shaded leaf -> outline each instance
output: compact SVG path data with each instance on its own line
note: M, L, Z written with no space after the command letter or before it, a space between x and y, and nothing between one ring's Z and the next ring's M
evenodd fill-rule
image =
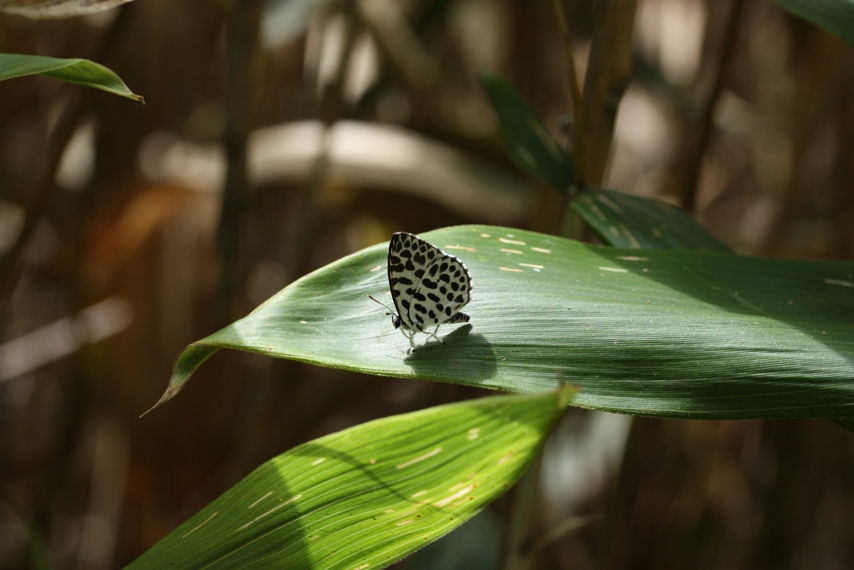
M849 418L854 412L854 264L766 259L706 251L630 250L593 246L532 232L487 226L461 226L428 232L421 237L464 260L474 278L472 300L465 309L472 319L468 325L444 325L439 332L446 344L431 342L408 355L408 342L366 294L389 300L386 272L386 244L378 244L328 265L285 288L246 317L196 343L181 355L164 401L177 392L201 360L218 348L232 348L372 374L452 382L515 392L535 392L553 388L565 380L583 388L574 403L589 408L650 416L721 419L795 417Z
M497 77L487 75L480 79L498 116L503 136L508 152L521 169L561 192L568 193L574 184L575 171L572 158L553 138L527 103L507 82Z
M638 249L682 249L727 252L731 251L682 210L674 206L659 201L602 188L593 188L582 191L572 202L571 207L591 228L603 242L616 247Z
M34 74L42 74L52 78L101 90L138 101L143 101L142 97L131 92L121 79L109 69L101 65L88 60L80 59L61 59L49 57L15 54L0 54L0 80L6 80Z
M832 33L849 44L854 45L854 0L774 0L784 9Z

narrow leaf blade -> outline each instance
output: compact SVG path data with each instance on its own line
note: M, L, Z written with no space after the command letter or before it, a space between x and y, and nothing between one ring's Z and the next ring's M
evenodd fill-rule
M636 249L680 249L725 252L731 251L682 210L666 203L603 188L592 188L583 190L572 202L572 208L591 228L604 243L617 247Z
M527 103L506 81L494 76L483 76L481 81L498 116L507 149L513 159L521 169L563 193L569 193L574 183L575 170L572 158L553 138Z
M128 568L137 568L382 568L402 558L456 528L514 485L537 452L574 391L566 386L561 391L529 396L499 396L444 406L374 421L302 445L270 460L163 539Z
M133 93L116 74L109 69L92 61L81 59L62 59L49 57L15 54L0 54L0 81L29 75L42 74L60 80L101 90L138 101L143 101L142 97Z
M408 355L408 342L367 294L387 301L386 244L378 244L329 265L288 286L244 318L195 344L199 346L236 349L372 374L450 382L514 392L536 392L554 388L563 380L583 388L574 403L592 409L661 417L724 419L799 417L846 418L854 414L854 264L766 259L706 251L630 250L593 246L532 232L487 226L462 226L433 231L420 236L466 263L473 277L472 301L465 307L472 320L466 325L444 325L439 333L446 343L424 343L425 335L417 335L418 349ZM184 381L199 355L179 356L172 388Z

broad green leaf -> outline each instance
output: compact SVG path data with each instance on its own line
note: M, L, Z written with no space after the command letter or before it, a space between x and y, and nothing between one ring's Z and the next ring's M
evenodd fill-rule
M52 78L101 90L138 101L143 101L142 97L131 92L121 79L113 72L102 65L83 59L61 59L49 57L15 54L0 54L0 81L29 75L42 74Z
M503 136L508 152L521 169L563 193L569 193L575 182L575 172L572 158L554 139L545 128L540 120L523 98L505 80L492 76L482 76L481 81L498 116Z
M568 386L560 391L530 396L500 396L449 405L373 421L296 447L266 463L167 536L128 568L286 568L290 569L359 568L382 568L404 557L459 526L508 489L518 480L561 414L573 390Z
M731 251L682 210L666 203L603 188L592 188L583 190L572 202L572 208L590 227L603 242L616 247L636 249L682 249L726 252Z
M846 42L854 46L854 0L775 0L779 5L786 10L830 32Z
M629 250L592 246L552 236L491 226L459 226L426 233L422 237L465 262L473 277L473 298L464 311L472 317L468 325L443 325L439 332L446 344L431 342L408 354L409 343L368 295L390 302L386 272L386 244L379 244L339 260L289 285L246 317L189 347L179 358L164 401L175 395L199 364L219 348L232 348L372 374L451 382L515 392L540 392L566 381L583 388L574 402L581 407L649 416L718 419L802 417L843 418L854 414L854 264L763 259L716 252L667 250ZM420 344L427 335L416 335Z

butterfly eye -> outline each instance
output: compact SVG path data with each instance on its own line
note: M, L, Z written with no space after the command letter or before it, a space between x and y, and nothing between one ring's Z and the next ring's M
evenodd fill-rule
M399 316L395 314L392 315L392 320L393 326L396 330L397 329L399 328L401 324L401 320Z

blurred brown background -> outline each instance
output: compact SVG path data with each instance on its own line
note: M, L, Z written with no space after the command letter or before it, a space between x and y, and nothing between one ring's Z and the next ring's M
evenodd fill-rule
M137 0L119 9L69 20L35 21L0 13L0 52L92 58L117 72L146 105L38 76L0 82L0 255L9 258L29 207L39 215L16 272L0 276L8 285L0 316L0 569L27 567L42 552L55 568L101 569L123 566L263 461L301 442L379 417L480 395L473 388L370 377L237 353L220 353L202 367L180 397L140 420L166 387L173 361L184 346L236 319L302 274L402 230L416 232L459 223L492 223L555 233L561 225L563 199L521 175L507 159L478 74L489 70L510 79L562 141L573 126L564 50L552 3L505 0L364 0L357 2L270 2L256 30L252 14L262 1ZM632 81L619 106L606 186L690 206L703 225L740 253L811 259L851 260L854 255L854 49L788 14L769 1L638 0L634 28L635 63ZM555 531L537 544L540 568L854 568L854 436L827 421L707 422L637 420L573 410L546 447L537 534ZM401 568L495 567L510 500L505 498L444 541L399 564ZM740 22L695 184L687 157L734 21ZM592 2L564 2L577 68L584 73L596 16ZM70 131L55 176L40 186L61 128ZM37 188L46 188L45 199L33 206Z

